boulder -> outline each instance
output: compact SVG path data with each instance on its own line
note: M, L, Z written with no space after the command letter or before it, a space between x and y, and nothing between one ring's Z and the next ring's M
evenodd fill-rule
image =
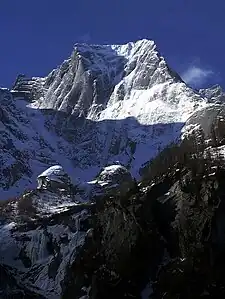
M109 195L118 195L122 196L126 194L132 189L133 189L135 185L135 181L134 179L128 170L124 166L118 164L112 165L104 167L99 173L94 180L87 183L92 186L92 195L94 192L94 195L100 194Z
M56 165L49 168L39 175L37 179L38 183L38 189L46 188L61 189L66 189L71 185L71 181L69 176L68 175L64 170L62 166L58 165Z

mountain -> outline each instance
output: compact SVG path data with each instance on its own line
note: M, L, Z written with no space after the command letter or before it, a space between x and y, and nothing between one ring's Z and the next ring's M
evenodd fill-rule
M1 115L1 141L0 188L3 199L19 195L25 189L34 188L37 176L51 165L60 164L75 181L85 181L93 179L100 169L106 165L118 161L130 169L131 173L138 179L140 178L140 169L167 145L178 141L185 123L192 113L209 105L210 101L203 93L193 90L184 83L179 76L168 67L164 59L159 53L154 42L149 40L142 40L124 45L96 45L76 44L70 58L44 78L27 78L21 75L16 82L12 90L0 89Z
M218 85L202 90L194 90L185 84L177 73L171 70L159 53L153 41L142 40L124 45L98 45L76 44L70 58L44 78L19 76L11 90L0 88L0 271L0 298L81 299L129 298L146 299L159 299L224 298L225 282L224 278L225 230L224 180L225 176L225 117L224 92Z

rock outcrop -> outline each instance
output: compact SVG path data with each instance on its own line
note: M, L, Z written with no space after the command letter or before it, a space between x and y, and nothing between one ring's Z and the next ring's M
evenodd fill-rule
M41 298L61 298L62 291L66 280L67 271L73 261L78 253L79 248L84 243L86 233L88 229L88 222L87 218L92 205L80 205L69 195L50 192L46 190L33 190L24 194L17 200L13 200L7 203L2 203L1 208L0 245L0 258L2 267L6 268L9 276L16 281L21 289L35 294ZM8 289L7 287L2 287L3 298L12 298L6 296Z
M224 103L225 99L225 94L221 86L217 85L215 85L209 88L203 89L198 90L200 91L198 92L203 96L207 98L212 102L217 103Z
M37 177L38 185L38 189L46 188L47 189L65 189L70 188L71 184L71 180L67 173L66 173L61 165L54 165L47 169Z
M129 171L123 166L119 164L114 164L116 165L111 165L104 167L96 177L95 180L91 181L87 183L89 186L91 190L90 195L91 197L103 195L104 196L109 196L111 195L116 196L114 195L121 196L126 195L128 192L136 187L136 182Z

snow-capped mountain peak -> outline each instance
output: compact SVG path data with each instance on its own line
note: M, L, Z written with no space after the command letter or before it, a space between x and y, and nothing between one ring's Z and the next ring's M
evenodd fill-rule
M92 180L102 166L118 161L128 167L133 175L138 178L140 168L166 146L172 142L179 140L183 126L193 112L208 106L209 99L186 85L175 72L170 69L161 55L153 41L144 39L136 42L130 42L124 45L98 45L76 44L70 58L44 78L26 78L22 76L16 83L11 92L1 89L1 112L3 116L0 121L2 133L0 140L4 146L0 148L2 160L0 167L2 175L0 182L4 197L19 194L23 189L36 185L36 176L49 167L60 164L75 182L82 180ZM20 175L12 175L12 169L19 169ZM11 100L4 100L7 96ZM18 166L18 160L22 166Z
M76 44L71 56L45 78L18 76L11 91L0 87L0 189L1 199L10 199L1 203L0 242L0 269L2 276L0 283L0 298L38 298L43 299L74 298L94 297L105 298L110 293L114 299L117 289L120 299L126 295L135 297L146 284L148 295L150 282L145 279L152 265L159 274L170 253L175 258L175 268L189 274L190 267L186 261L189 257L193 269L193 256L201 255L204 247L199 246L207 243L206 254L210 248L208 240L213 239L213 249L222 244L219 236L216 244L214 234L224 215L216 212L222 202L224 171L217 166L225 160L203 161L202 156L218 158L225 153L221 147L197 150L199 141L201 149L207 136L207 147L211 141L218 145L218 135L224 143L224 123L225 107L222 103L225 94L219 86L197 91L187 86L176 73L171 70L159 53L154 42L149 40L142 40L122 45L98 45ZM167 146L181 141L181 147L173 146L169 155L164 152L152 163L148 163ZM191 134L195 152L194 156L190 145L180 140ZM107 285L104 295L95 292L104 281ZM190 215L194 215L191 220L194 225L191 231L188 226ZM148 173L148 186L144 186L146 168ZM216 226L212 229L209 224L214 217ZM196 186L199 194L192 194ZM208 279L203 289L209 288ZM161 261L157 270L155 261ZM144 180L137 182L142 173ZM196 227L201 227L196 237ZM211 262L209 268L206 272L211 274ZM196 244L196 255L192 246ZM142 244L147 244L144 252ZM164 292L157 295L160 299ZM182 265L180 257L182 252Z

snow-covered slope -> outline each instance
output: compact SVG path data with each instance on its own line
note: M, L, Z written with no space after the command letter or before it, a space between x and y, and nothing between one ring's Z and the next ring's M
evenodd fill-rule
M168 144L179 139L182 127L193 112L208 106L208 99L203 97L197 92L188 87L177 74L170 70L165 61L160 55L153 41L141 40L136 42L123 45L104 46L80 44L76 45L70 58L59 67L51 72L46 78L38 78L24 79L14 87L13 91L0 90L1 115L0 124L2 133L0 139L2 145L0 149L1 162L0 166L1 176L0 181L1 195L6 198L20 193L21 191L34 185L36 176L51 165L60 164L73 179L90 180L97 174L100 168L118 161L129 168L133 176L138 177L140 167L154 156ZM23 100L18 96L17 91L29 93Z
M45 126L45 122L46 120L41 111L30 108L28 103L22 99L15 101L13 97L9 91L4 89L0 89L0 147L0 181L1 199L7 199L19 195L23 190L35 187L37 176L51 165L54 165L62 162L67 172L71 175L73 175L73 168L71 167L71 163L63 153L63 151L60 146L62 142L66 148L67 142L60 138L54 133L50 133Z

